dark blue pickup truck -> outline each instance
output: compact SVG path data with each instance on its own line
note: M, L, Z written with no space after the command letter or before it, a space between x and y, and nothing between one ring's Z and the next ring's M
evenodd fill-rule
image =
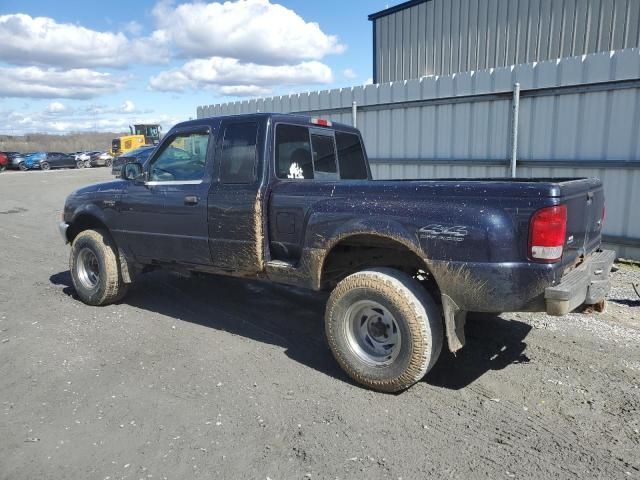
M472 179L373 181L360 134L355 128L299 115L255 114L188 121L177 125L169 132L147 162L125 164L120 179L83 188L67 197L61 227L65 241L71 243L70 268L77 295L88 305L105 305L120 300L136 276L155 267L254 278L330 292L325 319L327 340L337 361L353 379L371 388L387 392L403 389L418 381L436 362L446 335L449 350L456 351L465 344L464 328L466 312L543 311L560 316L581 305L602 303L609 289L609 273L616 254L600 250L605 195L598 179Z

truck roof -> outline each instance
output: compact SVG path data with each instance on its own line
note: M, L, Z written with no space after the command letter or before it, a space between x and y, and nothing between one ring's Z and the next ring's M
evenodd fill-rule
M347 124L335 122L329 120L329 125L319 125L313 122L321 117L313 117L306 115L262 112L260 113L253 113L234 115L209 117L181 122L175 125L173 128L181 128L200 125L207 125L213 127L217 126L223 119L233 119L254 120L264 122L270 119L273 123L280 122L284 122L310 126L325 126L335 130L343 131L353 133L360 133L357 129Z

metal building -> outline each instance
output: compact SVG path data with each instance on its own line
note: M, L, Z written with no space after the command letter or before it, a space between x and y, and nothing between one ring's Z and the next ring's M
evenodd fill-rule
M373 15L375 84L200 106L197 110L198 118L262 111L306 113L356 125L362 132L375 178L471 178L508 176L531 177L600 177L605 185L607 216L603 232L606 245L615 249L621 257L640 260L640 47L640 0L412 0Z
M376 84L433 75L446 75L460 72L473 71L640 46L640 0L412 0L368 16L373 24L373 77Z

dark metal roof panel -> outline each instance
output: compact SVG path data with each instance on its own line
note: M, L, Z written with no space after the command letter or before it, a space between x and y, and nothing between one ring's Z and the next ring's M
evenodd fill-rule
M375 13L369 15L368 18L371 21L384 17L403 10L432 0L411 0L400 4L396 5Z

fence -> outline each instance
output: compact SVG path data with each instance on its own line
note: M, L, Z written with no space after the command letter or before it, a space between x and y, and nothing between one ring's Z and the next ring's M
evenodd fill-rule
M357 126L362 131L375 178L460 178L501 177L510 175L513 121L513 85L520 84L519 119L517 125L517 176L524 177L596 176L604 181L607 200L607 216L604 233L606 242L615 246L620 256L640 259L640 49L629 49L502 68L383 84L305 93L198 107L198 118L261 111L306 113L325 116L337 122L352 123L353 101L357 107Z

